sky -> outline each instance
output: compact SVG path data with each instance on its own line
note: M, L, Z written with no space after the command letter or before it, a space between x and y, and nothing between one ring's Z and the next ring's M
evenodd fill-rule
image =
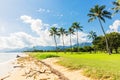
M112 2L112 1L116 1L114 0L70 0L0 0L0 49L11 49L28 47L39 46L54 46L54 41L52 36L49 36L49 31L50 27L54 26L58 28L62 27L66 29L67 29L71 26L73 22L80 22L80 26L81 24L83 27L83 31L81 32L79 32L79 43L85 42L89 42L92 41L88 39L87 36L88 34L91 30L97 33L97 35L103 35L102 31L99 24L97 20L93 22L89 23L88 22L89 17L87 15L89 12L90 8L95 7L93 6L97 4L102 5L106 5L106 10L113 12L111 9L113 7ZM106 32L114 32L112 31L119 32L120 30L120 18L119 14L114 15L111 20L107 19L106 18L106 23L103 23L104 28ZM69 36L66 36L65 39L65 45L69 45ZM73 35L72 38L72 43L75 44L76 42L76 35ZM62 41L61 38L57 38L57 41L58 45L62 45Z

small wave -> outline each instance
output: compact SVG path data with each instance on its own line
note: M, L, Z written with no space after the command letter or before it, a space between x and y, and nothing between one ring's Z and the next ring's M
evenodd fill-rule
M2 76L12 71L13 69L13 64L12 64L14 60L10 60L2 63L0 63L0 76Z
M17 58L16 57L17 55L21 55L21 53L0 53L0 60L1 58L0 63L0 76L2 76L6 74L7 74L13 70L13 61L14 63Z
M0 53L0 64L11 60L16 58L17 54L18 55L22 53Z

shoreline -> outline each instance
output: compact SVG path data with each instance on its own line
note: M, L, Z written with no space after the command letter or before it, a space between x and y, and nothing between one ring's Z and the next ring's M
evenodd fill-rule
M4 76L0 76L0 80L62 80L64 79L60 79L59 76L53 73L50 68L39 61L31 57L18 57L20 58L16 58L18 59L16 60L12 63L13 65L12 64L13 70L9 73L4 74ZM65 78L64 80L66 80Z
M14 64L13 64L15 61L15 59L7 61L6 62L0 63L0 77L5 76L5 74L9 74L13 69Z
M0 53L0 64L2 64L6 62L8 62L15 59L17 55L25 54L23 53Z
M10 74L14 69L14 66L18 58L17 59L17 55L21 56L22 57L28 56L26 54L22 53L1 53L4 54L13 54L11 55L15 54L14 55L13 59L10 59L1 63L0 64L0 77L2 77L6 75L6 74Z

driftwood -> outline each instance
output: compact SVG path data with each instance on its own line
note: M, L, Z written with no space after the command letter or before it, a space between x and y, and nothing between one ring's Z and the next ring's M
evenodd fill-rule
M24 68L26 66L13 66L13 68Z
M6 76L0 79L1 80L3 80L11 76L9 75L7 76Z

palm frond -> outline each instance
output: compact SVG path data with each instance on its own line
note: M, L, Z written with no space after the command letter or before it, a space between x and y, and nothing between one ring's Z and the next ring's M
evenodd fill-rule
M118 13L119 11L120 13L120 3L118 2L114 2L116 1L112 2L115 7L114 7L111 9L115 11L114 14Z
M106 7L107 6L103 5L99 7L100 10L104 10Z
M86 16L92 17L96 16L95 15L91 13L90 13Z
M112 19L112 13L110 17L109 15L105 15L103 16L109 19Z
M99 18L105 23L105 19L104 18L100 16Z
M95 17L93 17L89 19L88 22L91 22L95 20Z

